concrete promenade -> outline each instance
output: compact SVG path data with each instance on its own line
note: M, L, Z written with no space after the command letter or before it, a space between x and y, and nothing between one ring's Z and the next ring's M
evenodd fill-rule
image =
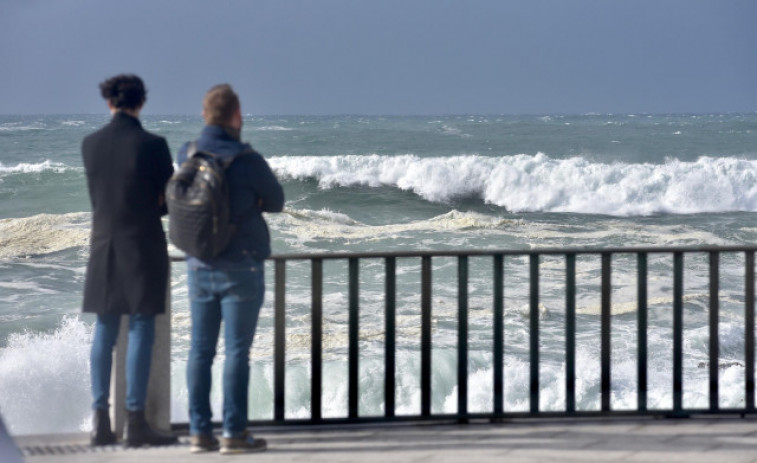
M18 436L15 441L27 463L68 462L219 462L224 461L353 463L427 462L431 463L458 462L472 463L487 462L676 462L757 463L757 418L721 417L697 417L685 419L554 419L548 420L526 419L493 424L487 422L464 424L404 424L387 426L367 425L255 429L255 435L268 439L269 449L266 453L237 456L222 456L217 453L189 454L186 438L178 445L166 448L123 449L118 446L95 450L89 449L86 435Z

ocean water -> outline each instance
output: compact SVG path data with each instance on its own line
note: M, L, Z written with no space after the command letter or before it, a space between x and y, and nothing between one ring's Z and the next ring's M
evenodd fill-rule
M757 115L591 115L576 116L290 117L244 117L243 137L264 154L286 189L286 211L268 217L275 253L303 252L695 245L751 245L757 241ZM79 148L82 138L107 122L108 115L0 116L0 412L13 434L88 430L90 407L88 358L94 318L79 314L88 246L90 211ZM614 263L612 303L612 408L636 407L636 262L629 256L617 256ZM433 260L433 413L456 411L456 260L440 257ZM360 414L383 414L383 261L365 260L360 266ZM346 262L324 263L324 416L347 416L347 302ZM707 255L686 255L684 305L684 407L708 405ZM505 409L528 410L528 261L514 256L505 260ZM672 257L652 254L649 263L649 407L672 407ZM541 261L541 409L564 409L564 260L551 256ZM309 417L310 276L308 263L294 262L287 267L287 417ZM420 261L400 258L397 270L398 361L397 413L420 412ZM744 403L743 257L725 253L721 260L721 406L734 406ZM577 264L577 408L599 410L599 258L580 257ZM470 331L469 410L491 411L492 357L491 260L470 258ZM185 371L189 334L188 305L184 264L173 265L172 420L187 421ZM251 419L272 418L272 269L267 267L268 291L252 353ZM202 120L195 116L144 116L143 126L166 137L173 153L202 129ZM214 415L220 418L220 362L215 362Z

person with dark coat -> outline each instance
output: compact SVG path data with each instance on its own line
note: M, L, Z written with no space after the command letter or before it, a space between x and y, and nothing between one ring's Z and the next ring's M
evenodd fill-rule
M143 81L135 75L117 75L100 84L101 95L106 99L112 115L110 123L84 139L81 147L92 210L92 227L90 241L90 255L86 271L83 304L83 312L97 314L90 362L94 412L91 445L107 445L115 443L117 437L111 430L109 415L109 398L113 348L116 343L122 315L129 315L129 329L126 365L126 399L127 419L124 442L126 446L175 444L177 437L152 430L146 421L144 413L154 334L155 315L165 313L168 266L167 244L160 217L167 213L163 194L165 186L173 171L172 159L165 139L143 130L138 115L147 97Z

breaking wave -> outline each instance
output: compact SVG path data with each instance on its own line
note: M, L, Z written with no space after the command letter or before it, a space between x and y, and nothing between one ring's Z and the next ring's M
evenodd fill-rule
M604 163L591 161L581 157L555 159L540 154L497 157L470 155L448 157L421 157L414 155L375 155L305 156L272 157L268 160L280 179L296 181L316 180L320 188L389 186L414 193L428 201L447 202L463 197L475 197L513 212L564 212L629 216L660 214L687 214L711 212L757 211L757 161L733 158L701 157L692 163L673 159L660 164Z

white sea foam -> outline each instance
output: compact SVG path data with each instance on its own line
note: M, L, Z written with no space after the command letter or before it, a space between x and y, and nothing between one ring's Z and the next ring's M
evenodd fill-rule
M484 229L490 232L502 231L521 226L523 222L519 220L504 219L474 212L461 212L456 210L425 220L382 225L368 225L355 220L344 214L324 209L319 211L300 209L286 208L283 214L267 217L273 227L283 232L296 235L300 240L307 241L315 239L323 239L378 240L396 237L410 232L414 233L427 231L432 232L453 231L469 231L479 229Z
M31 256L51 253L74 247L84 246L88 244L90 230L89 227L90 213L70 213L57 215L51 214L41 214L29 217L21 218L0 219L0 259Z
M41 122L36 122L29 125L25 125L20 122L15 122L9 123L0 124L0 132L30 131L31 130L41 130L45 129L45 124Z
M702 157L691 163L673 159L661 164L599 163L582 158L554 159L540 153L535 155L521 155L502 157L487 157L476 155L424 158L413 155L384 156L380 155L365 155L274 157L268 161L282 179L300 180L315 179L321 188L360 186L376 187L389 186L412 192L429 201L445 202L462 197L477 197L488 203L504 207L513 212L541 211L603 214L626 216L672 213L682 214L735 211L757 211L757 161L732 158Z
M274 126L264 126L255 128L252 130L261 131L289 131L293 130L293 129L281 126L277 126L273 125Z
M471 137L471 135L463 132L458 128L453 126L451 126L444 124L446 125L442 125L441 130L444 134L457 136L463 138L467 138ZM469 122L473 122L475 121L471 121Z
M48 160L38 163L20 163L14 166L7 166L0 162L0 177L4 174L33 173L37 173L47 171L51 171L57 173L61 173L72 170L79 170L82 168L74 168L63 163Z

